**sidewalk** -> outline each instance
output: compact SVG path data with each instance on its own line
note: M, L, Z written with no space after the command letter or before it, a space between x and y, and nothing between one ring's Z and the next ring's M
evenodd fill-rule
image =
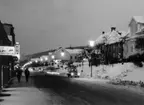
M39 91L40 90L34 87L32 79L31 78L28 84L27 82L26 84L25 79L26 78L22 77L21 83L18 83L16 79L14 79L12 86L9 88L3 89L7 91L3 92L3 94L7 94L7 96L0 96L0 105L48 105L48 103L46 97L43 92Z

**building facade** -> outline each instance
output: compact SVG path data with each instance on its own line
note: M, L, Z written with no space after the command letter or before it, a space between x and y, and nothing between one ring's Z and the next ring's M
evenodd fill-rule
M6 85L7 85L8 82L12 76L14 76L12 71L14 70L14 58L12 56L8 56L0 55L0 87L2 91L2 88ZM14 29L12 25L6 24L4 24L0 22L0 46L14 46L15 42L14 42L15 40L13 30ZM10 38L7 36L11 34L12 36L12 40L8 39ZM7 31L5 27L5 26L7 26ZM8 33L9 31L9 34Z
M126 38L123 46L124 50L123 55L124 55L124 59L128 59L128 58L137 54L142 54L144 51L142 47L139 47L138 49L137 44L139 43L137 43L139 39L144 39L144 30L143 32L144 28L144 17L140 16L136 16L132 17L132 18L129 24L129 34L127 40Z

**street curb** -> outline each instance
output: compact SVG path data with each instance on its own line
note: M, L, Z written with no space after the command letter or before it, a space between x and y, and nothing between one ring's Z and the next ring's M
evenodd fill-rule
M5 88L9 88L11 85L13 81L16 77L11 78L8 82L8 83L3 86Z
M0 94L3 92L4 88L9 88L12 83L12 81L17 77L14 77L10 79L7 84L4 85L3 88L0 88Z

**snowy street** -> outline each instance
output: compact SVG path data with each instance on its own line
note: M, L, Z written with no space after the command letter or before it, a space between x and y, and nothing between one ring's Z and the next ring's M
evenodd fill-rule
M89 79L88 83L87 80L83 79L71 79L64 77L55 76L49 75L36 75L34 79L34 82L36 86L37 87L46 94L50 91L54 92L57 99L55 100L63 100L63 105L97 105L95 104L102 105L143 105L144 101L144 95L141 95L137 93L129 91L125 89L119 88L114 88L111 86L107 86L104 81L102 82L99 81L98 83L93 81L92 83Z

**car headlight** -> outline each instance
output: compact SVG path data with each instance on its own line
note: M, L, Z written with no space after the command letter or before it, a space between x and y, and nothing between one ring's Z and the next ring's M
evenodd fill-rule
M80 73L77 74L80 76Z
M71 73L72 77L74 74L75 73Z

